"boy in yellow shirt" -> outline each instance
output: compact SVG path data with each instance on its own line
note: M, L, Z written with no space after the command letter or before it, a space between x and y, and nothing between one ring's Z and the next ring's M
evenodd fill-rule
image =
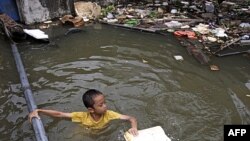
M87 112L77 112L67 113L54 110L37 109L30 113L29 116L29 120L31 121L33 117L40 118L38 114L39 113L54 117L71 118L72 122L78 122L91 129L101 129L105 127L111 120L119 119L123 120L127 120L131 122L131 127L128 131L135 136L138 134L137 127L137 122L135 118L131 116L119 114L119 113L112 111L107 109L107 106L105 102L105 98L103 94L99 91L94 89L89 90L83 94L82 99L85 106L88 110Z

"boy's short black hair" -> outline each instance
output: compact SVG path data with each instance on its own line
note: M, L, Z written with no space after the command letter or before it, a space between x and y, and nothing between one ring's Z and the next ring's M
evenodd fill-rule
M94 102L94 100L93 100L95 96L99 95L103 95L103 93L95 89L90 89L84 93L82 97L82 100L86 108L93 108Z

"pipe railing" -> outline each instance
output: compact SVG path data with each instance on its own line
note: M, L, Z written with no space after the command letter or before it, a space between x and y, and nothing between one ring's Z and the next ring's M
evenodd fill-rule
M31 112L38 108L34 100L31 88L23 65L22 60L19 53L18 49L15 42L12 39L9 31L3 22L2 22L5 34L7 36L11 43L12 52L15 60L16 65L19 75L20 79L26 102L28 107L28 111ZM39 141L48 141L48 139L45 132L43 124L41 120L41 119L36 118L32 118L32 124L35 134L36 140Z

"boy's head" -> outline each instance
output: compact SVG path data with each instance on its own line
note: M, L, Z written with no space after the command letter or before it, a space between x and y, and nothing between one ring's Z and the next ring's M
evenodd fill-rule
M105 101L105 99L103 93L99 91L94 89L91 89L87 91L83 94L82 99L85 106L90 112L98 114L104 114L106 112L107 108Z

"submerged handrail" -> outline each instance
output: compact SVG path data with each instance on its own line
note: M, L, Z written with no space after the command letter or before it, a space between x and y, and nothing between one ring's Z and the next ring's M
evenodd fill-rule
M34 100L30 85L23 65L22 60L21 58L15 42L12 39L10 35L10 33L6 26L2 22L4 30L4 31L11 43L12 52L15 60L16 65L19 75L20 79L26 102L28 106L28 111L31 112L36 109L37 109L37 106ZM36 139L38 141L48 141L48 139L45 132L43 124L41 120L41 119L36 118L32 118L32 125L35 133Z

